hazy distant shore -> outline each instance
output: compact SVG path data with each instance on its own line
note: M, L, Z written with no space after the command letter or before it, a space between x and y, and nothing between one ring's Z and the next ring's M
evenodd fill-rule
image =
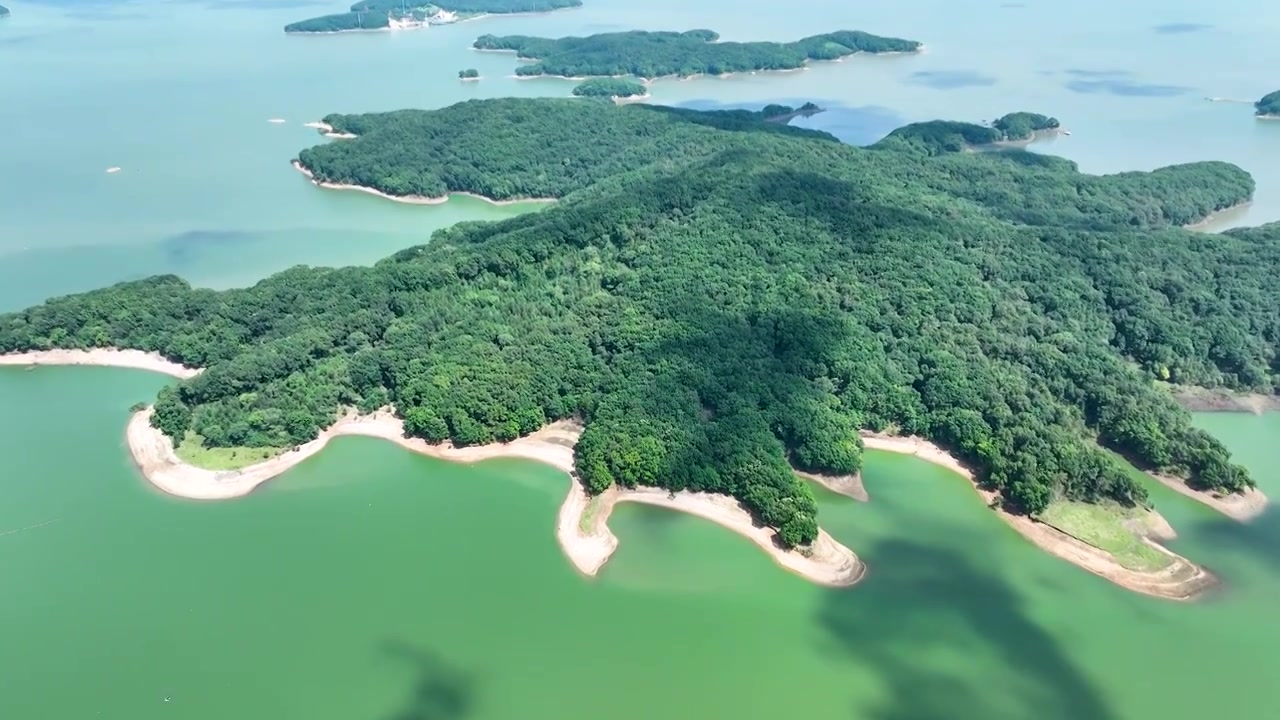
M954 457L938 446L921 438L888 436L869 433L862 435L866 448L916 456L964 476L988 506L993 506L998 515L1017 532L1041 548L1058 557L1129 590L1166 599L1190 600L1218 581L1203 568L1146 537L1142 538L1149 546L1171 560L1169 567L1156 571L1139 571L1124 567L1109 553L1079 540L1050 526L1023 515L1016 515L999 508L996 493L985 490L975 483L973 474ZM1157 514L1156 523L1168 527Z
M335 183L317 180L312 172L307 169L298 160L292 161L293 167L308 178L312 184L325 189L353 191L366 193L397 202L419 205L438 205L448 202L451 196L463 196L481 200L493 205L500 206L512 205L524 203L552 203L558 201L554 198L526 198L507 200L497 200L474 193L463 191L450 191L446 195L437 197L417 196L399 196L386 193L373 188L356 185Z
M674 73L652 77L653 78L636 76L640 82L647 84L662 80L676 79L682 81L688 81L703 77L723 79L739 74L789 73L811 69L813 65L838 63L847 58L866 56L878 57L896 55L915 55L925 53L922 45L914 51L871 52L861 51L829 60L805 60L802 65L794 68L741 70L715 74L711 73L696 73L685 76ZM618 78L633 77L629 75L603 75L569 76L545 73L537 75L524 75L514 74L509 77L519 80L533 80L544 78L582 82L586 80L600 78ZM517 54L517 50L475 48L471 49L478 52L504 53ZM539 58L521 58L517 56L518 60L528 63L540 62Z

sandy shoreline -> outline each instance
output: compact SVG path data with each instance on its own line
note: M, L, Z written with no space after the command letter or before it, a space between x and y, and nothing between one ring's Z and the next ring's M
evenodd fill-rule
M414 196L399 196L391 195L375 189L356 185L342 184L316 180L312 172L306 168L297 160L293 160L291 164L299 172L308 178L312 184L325 189L335 190L358 191L396 202L419 205L437 205L445 203L453 196L462 196L477 199L496 206L502 206L526 203L555 203L558 199L550 198L533 198L510 200L496 200L477 194L464 191L450 191L446 195L438 197Z
M1199 491L1189 487L1183 479L1149 472L1148 475L1167 487L1184 496L1201 503L1239 522L1247 522L1264 513L1269 503L1267 496L1260 490L1252 488L1243 493L1235 493L1228 495Z
M1253 202L1252 198L1212 212L1196 222L1183 225L1183 229L1192 230L1201 230L1218 222L1228 215L1237 212L1245 210L1251 206Z
M120 350L108 348L99 348L90 350L51 350L4 354L0 356L0 365L8 366L63 365L84 365L118 367L146 370L184 379L198 375L202 370L188 367L168 360L157 353L151 353L135 350Z
M1175 401L1184 408L1193 412L1248 412L1256 415L1264 412L1280 410L1280 396L1246 392L1242 393L1223 388L1206 388L1194 386L1166 385L1165 387Z
M338 132L330 125L322 121L313 121L304 123L304 127L314 128L320 132L324 137L336 139L354 139L359 136L352 133Z
M171 440L150 425L151 407L132 416L127 431L128 445L142 474L155 486L172 495L200 500L227 499L244 495L322 450L334 436L357 435L382 438L410 451L449 461L471 463L491 458L512 457L544 463L573 476L573 448L582 430L575 423L560 421L512 442L455 448L447 443L436 445L404 435L402 421L386 409L365 416L351 412L338 419L316 439L272 459L235 471L214 472L189 465L177 458ZM822 531L809 556L773 545L773 530L754 526L750 515L732 498L700 493L672 493L656 488L628 489L613 488L600 497L590 531L582 531L582 516L590 501L578 479L570 477L568 493L558 515L557 540L573 565L587 576L595 575L617 548L617 540L605 525L612 509L618 502L637 502L664 507L708 519L752 540L785 568L815 582L833 586L849 585L861 578L865 569L854 554Z
M239 497L321 451L333 437L359 435L382 438L410 451L449 461L470 463L492 458L511 457L544 463L570 475L569 490L558 514L556 538L569 560L583 573L593 577L615 551L618 541L605 524L613 507L621 501L655 505L705 518L744 536L769 553L779 565L813 582L835 586L851 585L863 577L866 568L852 552L821 530L817 541L807 551L785 550L773 544L773 530L755 526L750 515L732 498L702 493L672 493L656 488L630 489L613 488L596 500L595 512L587 532L582 531L583 516L591 500L574 474L573 449L581 433L581 427L569 421L556 422L513 442L455 448L447 443L436 445L404 435L402 421L385 409L364 416L350 411L311 441L268 460L238 470L214 471L191 466L177 457L171 439L150 425L153 407L134 413L126 428L126 441L135 463L146 480L170 495L199 500L219 500ZM145 369L187 379L202 372L167 360L157 354L131 350L97 349L88 351L58 350L0 355L0 365L97 365Z
M597 498L584 528L583 516L592 501L583 490L580 483L573 481L558 518L557 535L565 551L584 574L594 575L615 551L618 542L606 523L617 503L632 502L673 509L707 519L746 537L771 556L778 565L813 582L834 587L850 586L864 577L866 568L853 552L820 529L818 538L806 552L781 550L774 542L774 532L768 528L756 526L748 512L735 500L726 496L684 491L674 493L658 488L611 488Z
M862 482L860 473L838 476L804 472L793 468L793 472L800 477L818 484L832 492L846 496L860 502L869 502L869 496Z
M1045 551L1129 590L1165 599L1190 600L1218 581L1203 568L1164 547L1151 538L1168 539L1174 534L1163 517L1152 511L1155 530L1142 540L1172 561L1167 568L1157 571L1138 571L1123 567L1109 554L1045 524L1027 517L1006 512L997 506L994 511L1012 528ZM915 456L955 472L966 478L985 503L990 507L998 494L983 489L973 482L974 475L951 455L936 445L918 437L898 437L867 433L862 436L867 448Z

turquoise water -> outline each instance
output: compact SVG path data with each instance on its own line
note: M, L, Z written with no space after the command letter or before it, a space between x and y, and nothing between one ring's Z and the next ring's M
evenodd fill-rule
M330 7L302 2L117 3L106 0L88 3L15 3L0 32L5 72L0 78L0 121L8 132L0 173L8 181L0 199L0 309L20 307L48 296L160 272L175 272L208 287L242 285L294 264L368 263L428 238L433 230L465 218L494 218L521 211L463 199L438 207L396 206L373 197L318 191L287 165L298 150L320 139L301 124L329 113L441 106L472 97L568 94L573 84L556 80L516 81L511 56L472 52L468 46L478 33L580 34L636 28L714 27L727 39L789 39L842 26L921 39L929 51L919 56L856 58L796 73L662 81L652 88L655 102L703 106L759 104L773 100L814 100L832 110L804 121L857 143L871 142L902 123L939 117L981 121L1018 108L1057 114L1074 133L1039 147L1078 161L1086 172L1112 172L1203 159L1234 161L1254 174L1259 184L1256 204L1219 227L1280 220L1280 123L1255 122L1247 105L1206 102L1205 95L1254 99L1274 88L1280 6L1258 0L1215 4L1145 0L1121 4L1089 0L1070 6L1039 0L1012 7L923 0L865 3L817 0L797 9L786 3L752 6L750 13L725 0L588 1L583 8L548 15L495 18L410 32L288 38L279 30L286 22ZM457 69L475 66L486 78L478 83L458 83ZM1158 25L1204 23L1191 32L1159 32Z
M0 718L221 719L229 717L400 720L408 719L813 717L864 720L1161 719L1264 717L1279 701L1280 627L1273 622L1280 577L1280 522L1274 512L1244 527L1163 488L1152 488L1158 505L1182 535L1172 547L1218 572L1225 584L1205 601L1186 605L1131 594L1036 549L984 508L963 479L912 457L867 454L868 505L820 492L823 525L870 564L867 579L845 591L819 588L779 569L749 542L707 522L654 508L622 506L611 521L621 547L597 579L581 579L561 555L552 530L568 478L552 469L511 460L463 467L416 456L372 438L345 438L245 499L201 504L160 495L137 477L122 442L129 405L153 394L164 379L138 372L92 368L0 369L0 456L6 459L0 498ZM1273 497L1280 493L1274 450L1280 416L1203 416L1199 420L1231 444Z

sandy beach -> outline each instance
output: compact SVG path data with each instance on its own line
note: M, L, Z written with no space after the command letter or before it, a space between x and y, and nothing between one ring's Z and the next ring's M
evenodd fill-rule
M569 496L561 508L557 525L557 536L566 553L580 571L593 576L616 550L618 541L606 524L617 503L633 502L657 506L691 514L714 522L747 538L771 556L778 565L813 582L828 586L841 587L854 584L864 577L866 568L852 551L821 530L817 540L806 550L784 550L775 544L773 530L756 526L751 517L737 501L727 496L684 491L672 493L658 488L612 488L593 500L588 497L578 482L572 480ZM584 522L583 515L587 512L592 514Z
M370 188L356 185L342 184L316 180L312 172L303 166L295 159L292 163L293 167L309 179L312 184L325 189L353 191L362 192L393 201L407 204L426 205L435 205L442 204L448 201L448 196L436 197L414 196L395 196Z
M1214 211L1197 222L1183 225L1184 229L1196 231L1205 229L1221 221L1232 214L1245 212L1252 204L1252 199L1250 199L1222 209Z
M347 413L312 441L269 460L239 470L215 472L188 465L177 457L170 439L150 425L151 408L135 413L128 426L127 441L140 472L155 486L172 495L201 500L227 499L244 495L322 450L332 438L344 435L364 435L388 440L407 450L450 461L470 463L496 457L513 457L545 463L572 475L574 448L581 428L570 422L556 422L514 442L456 448L447 443L436 445L404 435L402 422L386 409L367 415ZM614 488L600 497L589 533L582 530L582 516L590 501L581 484L571 476L568 493L558 515L557 538L568 559L585 575L595 575L617 548L617 540L607 528L607 518L616 502L638 502L656 505L706 518L752 540L785 568L815 582L828 585L848 585L857 581L865 570L855 555L823 532L808 554L780 549L773 542L773 530L755 526L749 514L736 501L725 496L684 492L672 494L656 488L627 490Z
M1239 522L1247 522L1261 515L1267 508L1269 501L1266 495L1256 488L1250 489L1243 493L1235 493L1228 495L1199 491L1189 487L1183 479L1154 473L1147 474L1167 487L1185 496L1212 508Z
M756 526L751 517L733 498L702 493L671 493L657 488L631 489L614 488L595 500L594 514L587 532L583 532L583 516L591 500L573 474L573 449L581 433L580 425L567 421L554 422L531 434L508 443L460 447L405 437L403 422L387 409L364 415L349 411L313 440L268 460L238 470L214 471L192 466L178 458L170 438L150 425L153 408L149 407L134 414L127 425L126 440L135 463L146 480L168 494L189 499L220 500L243 496L322 450L334 436L359 435L382 438L410 451L449 461L470 463L498 457L514 457L548 464L570 475L568 492L559 512L556 534L563 551L575 567L588 576L594 576L614 552L618 542L605 523L618 502L637 502L664 507L711 520L749 539L770 554L779 565L814 582L834 586L852 585L862 577L866 569L854 554L823 531L810 549L786 551L773 543L773 530ZM202 372L167 360L157 354L131 350L97 349L88 351L58 350L0 355L0 365L97 365L144 369L186 379Z
M119 367L146 370L184 379L198 375L202 370L187 367L168 360L157 353L149 353L136 350L120 350L108 348L100 348L89 350L57 350L35 351L0 355L0 365L15 366L58 365L85 365Z
M334 183L316 180L313 174L298 161L294 159L292 166L309 179L312 184L325 189L355 191L362 192L397 202L421 205L437 205L445 203L453 196L462 196L477 199L496 206L502 206L526 203L553 203L558 201L554 198L527 198L507 200L496 200L477 194L464 191L452 191L442 197L410 196L394 196L375 189L362 186Z
M862 482L860 473L839 476L804 472L793 468L793 472L798 476L818 484L832 492L846 496L860 502L869 502L869 496Z
M1154 529L1142 540L1158 552L1170 558L1171 564L1160 571L1138 571L1123 567L1108 553L1031 518L1006 512L997 506L994 511L1017 532L1047 552L1127 589L1165 599L1190 600L1218 581L1203 568L1162 546L1151 538L1170 539L1174 531L1162 517L1152 518L1151 525ZM986 505L991 506L997 495L978 486L971 471L943 449L919 437L901 437L867 433L862 436L867 448L915 456L955 472L967 479Z
M313 121L302 124L306 127L318 130L324 137L336 139L356 139L358 136L352 133L342 132L336 132L332 126L322 121Z

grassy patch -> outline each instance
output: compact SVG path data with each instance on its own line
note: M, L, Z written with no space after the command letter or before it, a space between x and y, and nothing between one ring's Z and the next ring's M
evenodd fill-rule
M195 466L211 470L236 470L269 459L281 453L284 448L258 447L205 447L203 437L193 432L189 431L176 449L177 456L185 462Z
M599 513L602 501L599 495L590 497L586 506L580 516L579 527L580 531L585 535L591 535L595 530L596 517Z
M1055 501L1040 515L1038 519L1064 532L1112 554L1121 565L1132 570L1149 571L1162 569L1171 564L1172 560L1145 543L1138 533L1145 524L1147 511L1140 508L1126 508L1114 503L1092 504L1059 499Z

